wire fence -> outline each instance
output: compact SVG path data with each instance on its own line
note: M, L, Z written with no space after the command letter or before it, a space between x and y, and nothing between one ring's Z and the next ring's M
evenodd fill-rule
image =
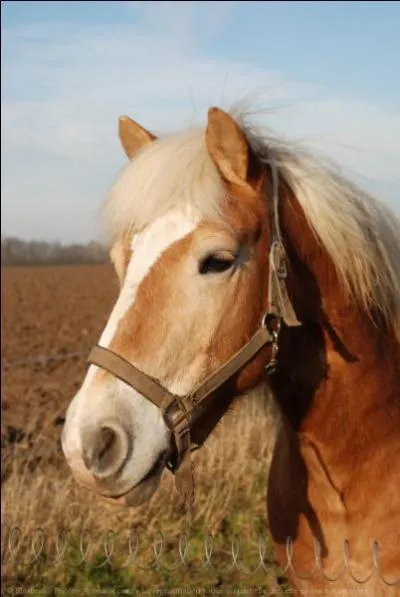
M242 563L243 557L240 538L237 534L229 540L223 539L229 543L223 554L231 561L221 570L220 556L222 552L215 549L216 537L209 534L204 536L201 555L197 550L195 559L190 552L190 538L188 534L180 534L175 547L175 562L167 567L163 561L167 556L171 559L171 542L158 532L151 545L152 561L145 566L140 560L145 549L139 533L133 530L124 546L127 556L124 562L118 561L118 568L134 567L144 571L175 572L189 568L193 571L193 565L197 563L199 570L213 569L217 572L231 573L236 571L246 576L253 576L261 572L268 572L271 566L267 551L268 541L263 535L259 535L256 541L256 563L252 569ZM80 566L88 563L99 568L112 564L119 538L111 528L103 534L101 544L105 556L99 561L98 551L93 556L93 544L99 545L88 530L83 531L78 539L78 551L76 547L76 541L70 542L67 530L62 530L51 540L42 528L37 528L24 535L19 527L12 527L5 538L2 561L30 567L45 554L47 565L59 565L68 555L68 549L73 548L73 554L79 553L79 559L74 563L68 558L69 566ZM294 562L295 558L294 541L289 536L285 544L286 563L281 567L284 575L290 573L299 580L311 580L318 575L331 584L347 577L359 585L364 585L377 577L387 587L400 587L400 569L398 578L389 578L382 573L381 566L382 546L375 540L370 546L368 571L362 575L356 573L351 563L351 551L349 541L343 541L342 553L335 561L336 573L327 573L324 565L320 543L314 538L313 553L314 561L309 571L300 571ZM27 544L32 556L26 558Z
M68 555L68 549L73 550L76 556L76 536L71 543L68 531L62 530L52 538L46 535L45 531L39 527L28 533L23 533L19 526L10 528L3 536L2 547L2 565L32 566L44 556L49 565L59 565ZM397 578L386 578L381 569L381 558L382 548L377 541L372 542L370 549L370 563L368 572L362 576L356 574L351 566L350 543L344 540L340 569L334 574L328 574L324 568L321 544L314 538L314 562L311 570L306 573L299 571L294 563L294 544L292 538L287 538L285 546L286 562L282 569L283 574L291 573L298 580L311 580L317 575L321 575L328 583L334 583L347 576L359 585L364 585L376 577L388 587L400 587L400 568ZM190 556L190 538L184 534L179 536L176 547L176 563L168 568L162 561L164 556L171 553L171 542L166 541L162 533L158 533L152 544L153 561L145 567L140 561L143 544L138 533L134 531L126 542L127 557L123 563L118 562L118 568L135 567L143 571L173 572L193 566L194 562ZM267 539L260 534L256 542L257 562L251 570L240 562L243 557L239 535L233 537L225 554L231 559L224 572L238 572L247 576L253 576L263 571L267 573L270 568L270 561L267 556ZM2 368L8 370L20 367L39 365L45 366L47 363L87 357L89 350L36 356L10 360L2 360ZM219 556L215 549L215 536L205 534L202 546L202 562L198 563L201 570L212 569L221 573L220 565L217 561ZM116 533L112 530L108 530L100 541L105 558L98 564L98 553L94 566L100 568L112 563L116 553ZM69 565L80 566L90 562L94 541L89 531L84 530L79 537L79 560L73 565L68 557ZM30 552L31 556L26 559L26 552Z

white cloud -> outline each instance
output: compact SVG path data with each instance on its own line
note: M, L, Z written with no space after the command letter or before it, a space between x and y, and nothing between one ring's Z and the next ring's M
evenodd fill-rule
M229 3L220 2L218 22L209 19L198 20L199 3L177 3L174 15L165 10L156 12L155 3L130 3L131 9L143 11L140 26L122 25L95 26L54 23L10 28L3 33L3 55L2 152L3 234L68 241L87 239L95 234L96 211L109 185L124 161L116 133L118 115L126 112L152 130L160 132L204 121L208 105L217 104L226 107L246 94L263 89L265 102L273 106L290 103L291 107L273 112L264 118L265 122L279 132L306 139L360 175L372 187L394 202L400 198L398 167L400 156L400 116L364 102L330 97L317 86L301 84L288 80L281 74L244 63L232 62L218 58L205 60L199 50L203 38L214 35L229 17Z

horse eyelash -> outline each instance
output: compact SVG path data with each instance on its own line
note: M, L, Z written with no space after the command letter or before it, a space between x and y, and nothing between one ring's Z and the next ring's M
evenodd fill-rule
M224 259L212 254L203 259L199 265L199 274L204 275L210 273L222 273L226 271L232 267L235 261L234 259Z

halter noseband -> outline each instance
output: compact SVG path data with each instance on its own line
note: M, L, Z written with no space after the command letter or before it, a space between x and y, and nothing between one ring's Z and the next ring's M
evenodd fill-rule
M270 235L268 307L257 331L245 345L225 363L201 382L195 390L183 396L172 394L155 379L140 370L119 355L104 347L96 346L90 352L88 362L102 368L121 380L137 391L160 409L165 423L172 433L175 441L175 455L166 465L176 476L176 486L188 507L189 515L192 511L194 492L191 452L201 446L191 443L191 429L206 399L217 397L219 388L255 357L266 345L272 345L272 358L265 368L268 374L275 368L279 334L282 320L288 327L301 325L297 318L288 295L285 281L287 276L286 257L279 222L278 205L279 201L277 168L274 164L271 168L271 185L272 197L269 221L270 225Z

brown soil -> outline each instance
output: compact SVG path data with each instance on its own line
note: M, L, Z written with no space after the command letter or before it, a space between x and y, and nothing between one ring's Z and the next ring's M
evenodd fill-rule
M85 356L98 339L117 294L117 281L111 265L4 269L2 273L2 356L3 374L2 387L3 409L2 430L9 426L32 430L33 409L35 418L54 436L53 422L64 413L67 406L82 381L86 369ZM70 357L70 353L83 353L82 356ZM45 360L56 355L54 360Z

